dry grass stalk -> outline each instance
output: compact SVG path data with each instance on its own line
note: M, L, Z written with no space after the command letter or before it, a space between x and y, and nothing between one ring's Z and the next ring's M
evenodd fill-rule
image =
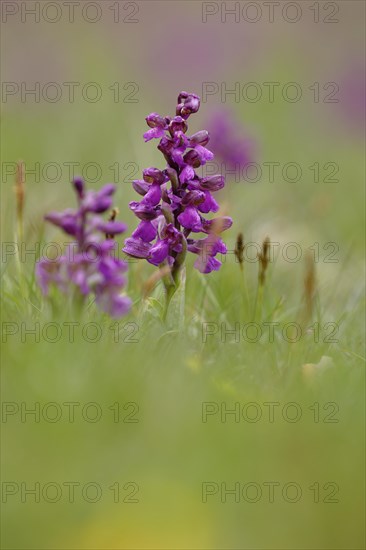
M306 255L306 268L304 281L305 309L305 320L307 321L311 319L313 314L315 297L316 291L316 280L314 259L312 254L309 250Z
M262 247L262 252L258 254L259 266L259 284L263 287L265 283L266 273L270 259L269 258L270 243L270 239L268 236L264 239Z

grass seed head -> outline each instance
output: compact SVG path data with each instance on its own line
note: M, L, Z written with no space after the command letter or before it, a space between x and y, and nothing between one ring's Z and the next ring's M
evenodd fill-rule
M244 259L244 253L245 247L244 242L244 238L242 233L239 233L237 237L236 244L234 251L236 257L238 261L241 268L242 270Z
M263 286L265 282L266 272L268 267L269 261L270 239L268 236L264 239L262 247L262 252L258 254L259 266L259 281L262 286Z

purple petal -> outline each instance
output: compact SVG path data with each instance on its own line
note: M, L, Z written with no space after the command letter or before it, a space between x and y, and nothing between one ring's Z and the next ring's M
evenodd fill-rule
M181 225L187 229L197 232L202 229L202 225L200 216L197 211L195 207L189 206L178 216L178 220Z
M178 99L178 104L176 110L176 114L181 116L186 119L191 115L189 114L195 113L199 110L200 104L200 98L196 94L188 93L184 91L179 94Z
M194 147L198 145L200 145L204 146L208 143L210 138L208 130L207 132L205 129L194 134L189 138L190 146Z
M205 201L198 205L198 210L203 213L216 212L218 212L219 208L218 204L212 196L210 192L206 191L205 196Z
M182 171L180 175L180 179L181 183L186 183L195 177L195 172L192 166L187 165Z
M166 131L162 128L157 127L149 130L145 133L143 135L145 142L147 142L151 140L156 138L160 138L164 136L165 132Z
M117 286L121 286L125 284L125 279L122 274L126 271L126 267L124 262L120 263L120 260L113 258L109 256L102 259L99 263L97 267L99 273L103 276L104 282L103 284L105 284Z
M144 220L150 221L156 218L159 214L159 213L156 208L148 204L144 204L136 202L133 201L133 202L128 203L130 208L135 214L139 219Z
M210 191L212 192L217 191L221 189L225 186L225 180L224 176L220 175L216 175L206 178L204 178L200 181L199 186L201 189Z
M167 174L160 170L154 167L146 168L143 172L143 177L145 182L150 183L156 183L160 185L164 183L168 180Z
M132 237L136 239L141 238L144 242L148 243L155 239L157 234L157 231L153 224L149 221L146 221L142 220L136 229L132 234Z
M96 303L100 309L114 318L118 318L126 314L130 310L132 303L130 299L115 292L102 292L96 295Z
M171 121L169 125L169 131L172 137L178 132L186 133L188 126L186 122L182 117L179 116L175 116Z
M86 192L82 200L82 208L84 212L90 212L101 213L111 208L112 204L111 192L108 192L112 189L110 187L102 190L98 193L91 191ZM113 194L115 186L111 184L113 188Z
M76 237L79 235L81 228L81 223L78 215L75 211L71 210L67 210L63 212L52 212L46 215L45 218L48 221L61 228L68 234Z
M150 250L150 255L148 259L148 261L154 265L159 265L167 258L169 251L169 243L165 240L159 240Z
M84 179L78 176L73 179L73 184L77 193L80 196L78 197L82 197L84 192L85 186Z
M52 279L51 274L51 270L55 271L55 269L47 259L43 259L36 263L36 276L39 284L44 295L48 295L49 285ZM56 266L56 270L59 268Z
M90 292L90 288L88 284L87 278L87 274L85 270L82 265L77 266L70 264L68 267L68 271L70 279L80 290L81 294L86 295Z
M151 247L149 243L144 242L141 238L136 238L132 237L125 240L125 245L122 250L127 254L133 257L146 259L149 255Z
M207 274L213 271L218 271L220 268L222 264L220 261L213 257L209 256L208 258L204 258L200 256L199 256L193 266L197 269L202 273Z
M101 241L103 242L94 243L90 246L96 247L95 248L97 252L96 257L102 257L107 255L113 250L116 248L116 243L117 242L112 239L109 239L105 240Z
M192 149L185 154L183 158L184 158L184 162L191 166L195 168L197 168L201 166L201 159L200 154L195 150L197 149Z
M143 196L146 194L149 189L149 184L142 180L134 180L132 183L132 185L135 191L139 194Z
M206 197L204 192L197 190L191 190L186 193L181 202L182 206L197 206L202 203L204 202Z
M183 158L183 154L185 150L185 148L175 148L177 149L173 149L171 153L171 157L176 164L181 168L182 167L185 165Z
M212 220L203 220L202 223L203 231L206 233L211 233L213 230L220 233L228 229L232 226L233 222L231 217L226 216L224 217L218 217Z
M105 185L97 192L98 197L102 197L109 196L113 195L116 189L116 188L115 184L110 183Z
M141 204L146 204L151 206L155 206L158 205L161 199L161 188L159 184L154 183L150 186L149 190L146 194L141 202Z
M108 234L120 234L126 231L127 229L127 225L121 222L115 221L107 221L109 222L100 221L97 226L97 230L98 229L102 232Z
M179 230L175 228L173 224L166 224L161 231L161 236L165 239L166 239L169 244L174 247L179 246L179 250L181 247L182 235L180 231Z
M217 239L213 246L212 253L213 251L213 255L220 254L226 254L227 252L227 248L225 244L221 239Z
M167 127L167 120L157 113L150 113L145 119L147 123L150 128L154 128L158 127L159 128L163 128L163 129Z
M212 160L214 158L214 154L211 151L204 147L200 145L197 145L194 150L198 153L200 158L201 164L205 164L208 161Z
M173 141L165 136L164 136L159 143L158 148L163 154L167 156L170 155L173 149L174 145Z

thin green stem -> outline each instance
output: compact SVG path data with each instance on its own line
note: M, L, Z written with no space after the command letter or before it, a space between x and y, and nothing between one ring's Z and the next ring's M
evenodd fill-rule
M166 322L169 309L169 306L177 288L176 285L168 285L170 286L165 286L165 293L166 291L163 317L163 321Z
M248 313L250 308L250 303L248 289L246 277L246 273L243 264L240 265L241 275L241 284L242 288L243 304L245 312L246 313Z
M253 316L253 320L255 323L257 319L261 320L262 316L263 297L264 291L264 285L262 285L258 280L258 283L255 301L254 308Z

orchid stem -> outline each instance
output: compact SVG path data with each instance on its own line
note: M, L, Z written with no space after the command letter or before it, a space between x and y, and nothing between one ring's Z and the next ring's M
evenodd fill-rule
M176 290L176 286L174 285L165 286L166 295L165 298L165 303L163 317L164 322L166 322L170 304L173 296Z

